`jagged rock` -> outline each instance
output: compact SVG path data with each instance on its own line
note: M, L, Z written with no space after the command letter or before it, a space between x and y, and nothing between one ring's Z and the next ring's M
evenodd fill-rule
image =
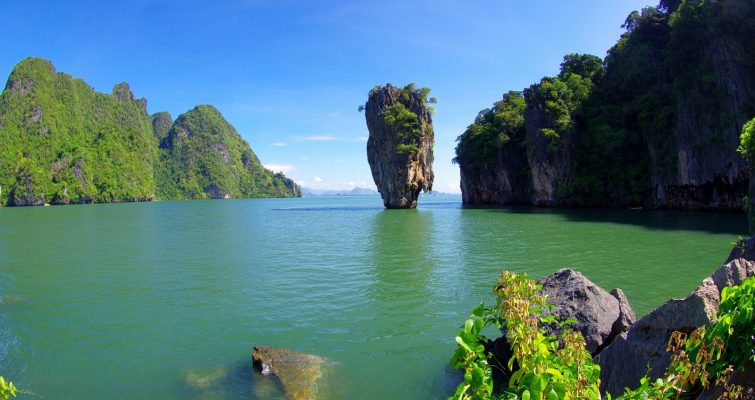
M112 95L119 100L124 101L135 101L134 95L130 88L129 84L125 82L120 83L115 85L112 90Z
M592 355L596 354L618 336L626 331L637 318L621 289L613 289L610 293L596 285L580 273L570 269L565 268L537 281L543 288L542 294L547 296L547 302L556 306L551 312L560 322L573 317L578 321L567 328L581 332L586 342L586 348ZM489 361L494 367L494 380L505 385L511 376L507 364L513 353L506 339L506 333L504 328L503 336L485 343L486 353L491 355ZM556 324L542 326L548 334L560 337L563 328ZM519 367L514 366L514 371Z
M665 350L671 335L674 331L689 333L701 326L709 324L716 313L720 302L720 292L725 287L740 284L746 277L755 275L755 263L742 259L736 259L726 264L705 280L689 295L683 299L671 299L632 325L629 330L618 337L594 359L601 365L602 390L616 396L622 393L625 387L633 387L639 384L639 380L647 373L654 379L662 375L670 362L670 354Z
M315 355L296 352L287 349L262 346L254 346L252 354L253 364L258 371L265 375L275 375L279 380L284 390L291 399L298 400L316 399L327 362L324 358Z
M578 322L568 327L581 332L586 342L586 347L589 352L594 355L607 345L617 336L626 331L635 320L636 316L621 290L616 288L610 293L596 285L580 273L570 269L564 268L549 276L542 278L539 282L543 287L543 294L547 296L547 302L556 306L552 313L560 322L570 318L575 318ZM543 327L551 334L559 336L561 328L556 325Z
M376 186L381 194L386 208L415 208L420 191L431 191L434 177L432 169L433 157L432 147L434 140L430 110L426 103L426 91L415 89L413 84L401 89L388 84L384 86L376 86L370 93L365 108L366 120L369 132L367 147L368 160Z

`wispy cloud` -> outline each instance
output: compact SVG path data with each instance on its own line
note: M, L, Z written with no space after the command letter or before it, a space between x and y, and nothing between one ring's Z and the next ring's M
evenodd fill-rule
M283 142L274 142L270 144L273 146L280 147L288 146L287 145L287 143Z
M315 176L314 178L316 182L321 182L324 180L318 176Z
M281 172L285 174L290 173L296 171L296 167L294 165L286 164L264 164L263 166L266 168L275 172Z

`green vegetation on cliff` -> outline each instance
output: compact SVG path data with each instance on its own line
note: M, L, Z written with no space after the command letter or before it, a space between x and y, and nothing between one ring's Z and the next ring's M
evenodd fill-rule
M223 117L217 109L209 105L200 105L178 117L161 145L161 161L157 173L158 193L161 198L228 198L251 197L277 197L300 196L300 191L296 185L280 173L274 173L265 169L249 146L237 132Z
M300 196L299 188L282 175L265 170L247 144L215 109L202 113L202 118L192 118L192 111L181 117L175 127L169 113L146 114L146 99L136 99L126 83L115 85L111 94L97 93L82 80L57 72L49 61L36 58L27 58L15 66L0 97L0 203L7 205L30 205L141 201L154 199L219 197L211 195L217 190L232 197ZM191 138L174 147L170 132L192 132ZM193 111L208 108L202 105Z
M433 97L428 97L430 89L426 87L421 88L417 88L414 83L410 83L402 88L397 88L396 93L397 101L393 104L385 109L383 116L388 127L398 133L399 144L397 146L396 151L398 154L405 155L413 154L419 151L419 140L432 132L432 125L428 122L423 122L415 111L412 111L412 102L418 99L422 107L428 107L428 103L434 104L438 101ZM432 106L429 106L429 110L433 110Z
M154 197L155 187L152 167L158 155L146 113L139 102L96 92L83 81L55 71L51 63L45 60L30 58L19 63L13 70L0 100L0 184L3 188L3 202L12 205L28 205L147 200Z
M490 165L501 171L510 166L511 152L501 152L505 148L527 154L532 181L523 195L536 198L540 191L556 194L545 203L609 206L639 205L692 208L740 208L748 175L746 165L736 152L738 134L743 122L755 115L755 2L739 0L664 1L658 6L632 12L624 23L625 32L603 60L589 55L566 55L559 76L546 78L524 90L525 106L517 112L497 116L493 127L493 116L484 116L501 108L501 101L490 110L484 110L458 139L455 159L465 171L474 171L479 165ZM524 125L526 132L521 139L503 143L492 139L499 129ZM484 186L496 181L473 173L466 187ZM507 92L502 102L508 102L514 92ZM554 178L552 171L566 171ZM489 187L477 192L496 191Z

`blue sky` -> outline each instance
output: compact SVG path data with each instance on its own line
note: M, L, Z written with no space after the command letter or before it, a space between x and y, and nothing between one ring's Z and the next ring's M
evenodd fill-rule
M51 1L3 0L0 4L0 25L4 34L0 47L0 74L7 76L15 63L28 56L47 57L59 70L84 79L98 91L109 92L115 83L127 81L137 97L147 97L149 112L168 111L175 117L198 104L214 104L249 143L265 165L281 171L307 187L347 189L354 186L374 187L366 158L366 123L357 109L374 85L390 82L400 86L412 82L432 88L432 95L438 98L435 118L435 191L459 192L459 168L451 163L455 141L481 109L488 107L509 89L521 89L545 76L556 74L563 55L576 52L602 55L619 38L623 21L631 11L654 3L633 0L521 1L291 1L287 0L201 1Z

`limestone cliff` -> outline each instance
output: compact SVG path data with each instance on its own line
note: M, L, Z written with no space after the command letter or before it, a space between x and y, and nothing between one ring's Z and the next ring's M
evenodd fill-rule
M386 208L415 208L420 191L431 191L434 177L432 169L434 136L432 127L431 110L427 103L434 100L426 98L430 89L416 89L412 83L401 89L388 84L384 86L377 86L370 91L367 103L364 108L369 135L367 146L368 160L375 183L382 197Z
M629 15L623 26L627 30L596 68L593 58L568 54L558 76L546 78L524 90L526 107L496 117L494 121L478 118L459 138L456 161L460 164L463 200L467 204L519 204L524 196L530 204L552 206L643 207L677 209L742 210L750 178L747 164L736 151L742 125L755 115L755 27L755 3L739 0L703 1L696 2L661 2L660 7L649 7ZM522 123L526 130L526 138L503 143L483 138L496 136L506 120ZM511 173L519 163L524 153L528 160L521 175L528 177L525 187L511 184ZM522 153L502 157L504 149Z

